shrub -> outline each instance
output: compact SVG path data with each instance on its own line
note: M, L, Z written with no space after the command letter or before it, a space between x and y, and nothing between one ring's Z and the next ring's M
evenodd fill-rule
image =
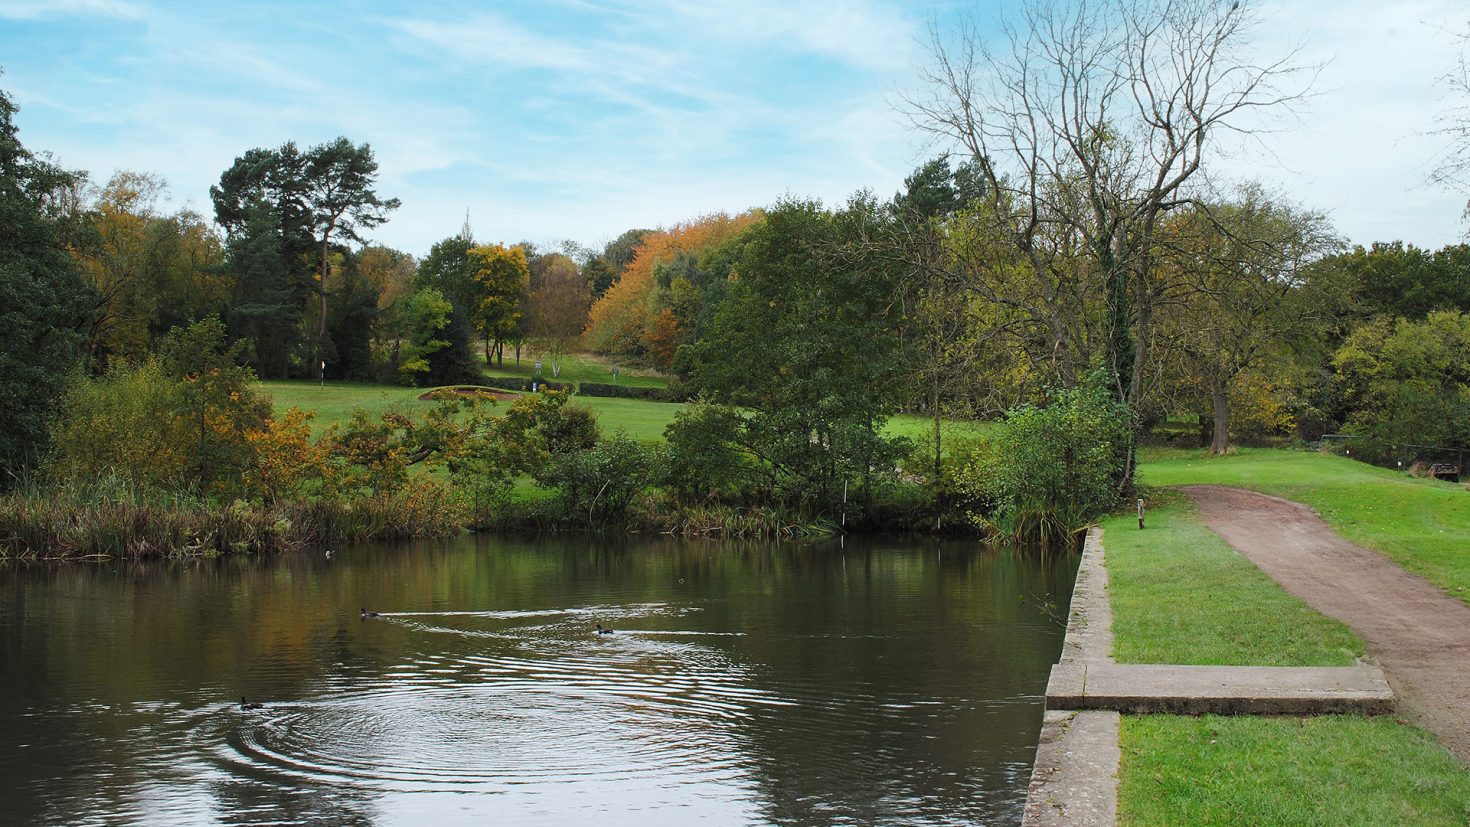
M239 493L241 479L255 462L251 434L265 428L270 412L269 400L256 394L254 372L237 364L242 345L227 348L224 325L215 319L207 319L184 328L175 328L160 345L159 352L142 364L121 364L98 379L75 378L65 394L51 434L55 449L51 467L61 477L92 477L112 472L142 485L188 487L228 494Z
M976 503L994 503L989 517L975 516L977 521L1008 538L1042 540L1079 531L1118 500L1116 486L1129 445L1129 418L1126 408L1112 398L1101 381L1091 381L1078 388L1057 392L1044 407L1028 405L1011 410L993 442L976 446L957 465L955 484L960 493Z
M155 360L141 365L117 365L97 380L78 374L62 395L60 414L50 430L54 449L49 468L57 479L89 479L111 473L139 484L156 487L168 484L182 484L191 463L186 448L188 441L183 421L177 416L177 389Z
M577 393L582 396L613 398L626 398L656 401L675 401L669 391L663 388L621 385L589 382L582 382L577 385Z
M567 391L573 387L570 383L529 378L525 377L486 376L482 379L485 386L498 389L532 393L533 383L537 392L546 391Z
M657 483L663 459L661 447L644 444L620 432L593 447L553 457L547 465L532 474L540 485L558 488L557 499L564 521L596 527L624 523L631 505L637 496Z
M695 401L680 411L664 433L669 452L664 482L675 496L686 503L743 496L756 484L761 474L760 465L747 449L741 445L744 423L741 413L732 407Z

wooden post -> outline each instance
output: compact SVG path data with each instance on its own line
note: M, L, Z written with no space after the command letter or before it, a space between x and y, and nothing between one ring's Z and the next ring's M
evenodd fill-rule
M1137 501L1137 508L1138 526L1140 530L1145 529L1145 508L1143 499L1140 497Z

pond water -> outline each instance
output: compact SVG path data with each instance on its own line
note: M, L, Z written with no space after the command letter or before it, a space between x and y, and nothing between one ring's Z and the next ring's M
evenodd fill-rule
M22 824L598 824L1018 824L1041 719L1043 685L1059 652L1076 560L927 540L753 544L481 536L445 544L352 548L268 559L52 565L0 563L0 822ZM242 710L242 694L266 708ZM384 614L364 620L362 606Z

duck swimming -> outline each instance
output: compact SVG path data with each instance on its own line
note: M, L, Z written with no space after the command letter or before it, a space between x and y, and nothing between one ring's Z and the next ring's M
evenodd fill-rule
M248 702L245 696L242 696L240 700L240 709L243 711L259 710L264 708L263 704L255 702Z
M604 635L609 635L616 633L612 629L603 627L601 623L597 623L596 626L595 634Z
M370 611L364 608L361 609L361 617L365 619L368 618L376 618L380 616L380 613L376 611Z

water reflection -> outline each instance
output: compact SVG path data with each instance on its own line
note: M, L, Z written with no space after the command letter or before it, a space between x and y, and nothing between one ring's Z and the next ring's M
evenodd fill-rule
M1075 559L1043 563L1033 556L925 541L782 545L591 541L580 537L527 540L468 538L454 544L341 550L331 562L318 557L61 567L11 564L0 567L0 789L0 819L24 823L403 823L650 824L671 823L926 824L1017 823L1040 719L1040 694L1057 653ZM267 702L263 710L240 710L240 695ZM596 636L596 622L618 631ZM363 620L360 606L383 612Z

